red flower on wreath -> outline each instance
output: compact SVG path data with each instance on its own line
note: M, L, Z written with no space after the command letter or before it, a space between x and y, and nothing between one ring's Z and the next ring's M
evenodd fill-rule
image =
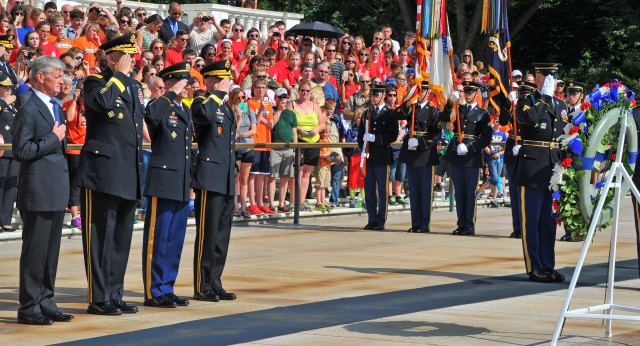
M579 132L580 130L581 129L577 126L575 126L571 128L569 132L569 135L573 135Z
M611 161L615 161L616 159L616 153L613 153L611 156Z
M560 218L556 218L556 222L557 226L561 226L562 224L562 222Z
M585 102L583 103L582 103L580 107L582 111L585 111L593 105L589 102Z
M561 165L562 167L567 168L571 166L573 160L571 159L573 158L566 158L562 160Z
M557 211L559 208L559 203L557 199L554 199L552 203L553 210Z

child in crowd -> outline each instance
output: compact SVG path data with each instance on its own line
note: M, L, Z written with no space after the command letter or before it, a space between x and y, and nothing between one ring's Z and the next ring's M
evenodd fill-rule
M315 175L316 202L315 211L330 211L331 209L325 201L325 197L326 189L330 186L331 180L331 169L333 158L331 147L324 147L320 149L320 158L318 164L315 169L314 175ZM329 139L330 131L325 129L322 133L318 143L330 143Z
M360 197L363 201L365 196L364 187L364 179L360 174L361 148L357 146L350 157L348 169L348 179L347 186L349 190L350 198L349 208L356 208L357 205L355 197L355 192L356 188L360 189L361 196ZM345 137L344 141L350 143L357 142L358 131L361 124L362 115L365 109L364 107L356 108L354 119L351 123L350 128L345 131Z

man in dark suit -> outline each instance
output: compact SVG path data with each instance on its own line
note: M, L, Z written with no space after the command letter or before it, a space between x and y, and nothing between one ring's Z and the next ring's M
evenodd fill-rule
M191 185L196 194L196 231L194 265L194 299L206 301L232 300L236 299L236 295L223 289L221 277L226 262L233 216L235 188L235 158L236 118L224 99L232 85L231 64L230 60L222 60L203 67L201 73L205 81L206 95L195 98L192 105L193 120L199 152Z
M552 63L535 63L535 81L539 89L534 94L519 97L516 111L522 142L516 159L515 176L516 182L520 187L521 221L524 256L526 269L530 280L540 282L562 282L566 278L555 270L555 244L556 222L551 213L552 207L552 192L549 188L553 168L563 157L557 138L564 133L563 129L569 120L565 102L553 96L556 88L557 74L560 64Z
M191 63L183 62L165 68L158 73L168 89L163 95L147 104L145 119L151 140L152 149L148 175L144 193L148 200L145 222L142 258L145 293L145 306L168 308L188 305L189 301L174 295L174 286L177 276L184 242L189 210L190 172L193 129L190 109L181 101L189 95L190 84L195 82L190 76Z
M442 132L439 110L429 104L434 94L428 87L428 81L423 81L421 93L415 106L415 117L413 113L413 107L408 101L396 109L394 115L397 120L408 120L409 135L405 137L401 148L399 160L407 164L409 190L412 194L411 207L411 227L407 232L422 233L430 233L430 216L432 205L435 167L439 162L437 144Z
M162 39L167 44L174 36L175 38L177 32L182 30L183 31L188 32L188 26L181 22L181 18L182 14L181 7L177 2L172 2L169 6L169 13L168 17L164 19L163 24L159 30L159 38Z
M14 203L16 202L19 167L19 163L14 158L11 150L5 150L0 159L0 232L12 232L16 230L12 226L12 222ZM13 84L9 76L4 73L0 72L0 133L4 143L12 143L12 132L16 111L14 105L16 97L12 94Z
M15 159L21 163L19 185L20 196L18 206L23 222L23 243L20 264L20 278L18 324L49 325L55 321L66 322L72 320L74 316L61 313L53 299L64 215L68 200L69 182L67 165L65 156L66 140L66 128L61 106L52 98L59 93L63 84L62 76L65 66L60 60L46 56L34 60L30 69L29 79L32 86L32 97L18 111L13 129L12 149Z
M457 101L460 96L458 91L452 92L449 102L445 106L440 119L446 122L451 121L454 125L454 135L443 157L451 164L451 178L455 189L454 194L458 219L457 228L453 231L453 235L475 235L476 205L476 191L479 179L479 171L483 164L483 158L484 148L490 144L493 131L489 125L490 115L486 110L478 106L476 102L476 96L481 86L477 83L468 81L462 82L465 104L458 107L460 128L458 125L458 120L452 115L453 103ZM462 141L458 138L462 135Z
M142 124L144 113L143 96L140 84L128 76L131 71L133 55L138 52L134 34L127 34L100 46L108 60L108 67L100 73L87 77L84 88L87 126L85 144L80 155L78 185L84 189L81 195L83 230L83 244L88 285L88 313L104 315L118 315L138 312L137 307L123 302L124 280L130 248L136 203L141 196L141 167Z
M384 230L387 216L388 188L389 167L393 162L393 155L391 145L397 138L399 133L398 121L393 118L393 110L387 107L385 103L385 85L372 85L371 90L371 102L373 106L363 113L363 120L366 126L360 127L358 134L358 144L362 149L365 141L367 144L368 158L366 164L366 174L364 180L365 200L368 217L368 222L365 226L364 230Z

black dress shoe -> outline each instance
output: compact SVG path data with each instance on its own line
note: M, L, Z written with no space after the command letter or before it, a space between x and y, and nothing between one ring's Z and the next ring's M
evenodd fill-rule
M120 309L123 313L131 314L139 312L138 311L138 307L132 304L129 304L121 300L111 300L111 304L116 307Z
M540 282L553 282L553 278L549 272L540 269L536 269L529 273L529 279L533 281Z
M430 229L426 227L418 227L414 229L414 233L430 233Z
M55 322L69 322L74 319L74 316L69 314L65 314L60 311L55 311L57 312L49 313L43 312L43 315Z
M475 235L475 230L471 228L464 228L459 231L458 235L466 236Z
M214 292L219 296L220 300L233 300L237 299L237 297L234 293L228 292L226 292L223 288L222 290L218 290Z
M209 290L201 292L196 292L194 295L194 299L197 300L204 301L219 302L221 298L218 294L217 294L212 290Z
M102 315L109 315L114 316L121 315L122 311L120 308L116 307L110 302L101 302L99 303L91 303L87 309L87 313L91 314Z
M561 237L559 240L560 241L568 241L571 237L570 235L566 234L562 236Z
M509 237L510 238L521 239L522 237L522 236L521 232L519 232L513 231Z
M176 302L167 295L160 295L162 296L155 297L151 299L146 299L143 304L145 306L161 308L176 308L177 306Z
M385 230L385 226L383 225L377 224L371 228L371 230L378 231L380 231Z
M8 228L2 227L2 232L6 232L11 233L9 232L14 232L18 229L12 228Z
M179 306L188 306L190 301L184 298L181 298L172 293L170 293L165 295L170 298L172 300Z
M364 226L363 230L369 230L373 229L376 225L372 223L368 223L368 224Z
M454 235L460 235L460 232L464 231L464 228L460 227L456 228L452 233Z
M415 232L415 229L417 228L412 227L408 229L407 232L410 233Z
M31 315L24 315L20 313L18 313L17 323L19 324L38 325L52 325L54 322L49 318L40 313L36 313Z
M553 270L549 272L549 274L551 277L551 281L554 282L562 282L565 280L565 276L555 270Z

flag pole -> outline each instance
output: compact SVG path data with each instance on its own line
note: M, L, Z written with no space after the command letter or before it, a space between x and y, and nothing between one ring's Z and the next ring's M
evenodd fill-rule
M463 138L462 136L461 123L458 104L458 101L456 100L453 105L456 115L457 134L458 138L459 144L462 144ZM454 89L456 89L457 85L455 71L455 67L453 59L453 55L452 52L448 54L450 62L450 65L452 77Z
M509 80L510 82L509 93L513 87L513 77L511 53L511 41L507 42L507 57L509 68ZM515 145L518 145L518 134L517 127L516 108L512 104L513 121L512 125L513 123L512 129L513 127Z

